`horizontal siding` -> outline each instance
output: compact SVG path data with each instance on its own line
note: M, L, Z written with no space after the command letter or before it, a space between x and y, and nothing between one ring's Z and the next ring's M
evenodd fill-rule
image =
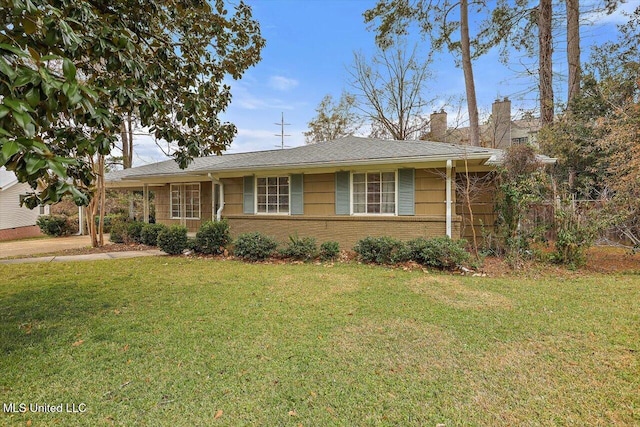
M425 215L446 215L446 207L445 203L446 199L446 173L444 169L438 170L417 169L415 176L415 201L416 205L415 212L416 216Z
M28 193L32 191L31 187L25 183L18 183L10 187L0 191L0 229L7 229L32 226L36 224L36 221L39 215L39 207L32 210L25 207L20 207L20 195Z

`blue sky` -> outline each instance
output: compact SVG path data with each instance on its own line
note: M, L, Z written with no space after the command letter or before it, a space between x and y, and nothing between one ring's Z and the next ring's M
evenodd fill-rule
M284 112L285 122L291 124L285 127L285 145L292 147L304 144L303 132L307 130L307 124L315 115L315 109L326 93L338 98L347 85L347 67L352 63L354 51L360 51L370 57L375 51L374 32L368 30L361 14L376 4L375 0L244 0L253 8L253 16L260 23L262 34L267 43L262 53L262 61L247 71L241 80L231 82L233 98L231 106L222 118L235 123L239 131L228 152L241 152L274 149L280 146L280 127L276 125ZM527 91L536 81L523 76L525 68L520 62L527 62L535 68L535 64L519 55L512 55L510 65L499 63L499 54L495 49L473 64L480 114L490 111L492 101L499 97L507 96L513 100L513 113L536 107L536 94ZM463 71L455 67L453 56L445 52L437 55L433 65L434 79L429 85L432 92L429 97L443 100L449 96L464 96ZM588 59L590 45L616 37L615 25L624 22L625 18L619 12L611 16L590 16L581 28L583 59ZM149 137L137 136L134 165L138 165L166 159ZM564 49L562 40L555 50L554 62L557 96L560 100L564 96L563 77L566 73L566 67L562 59ZM414 32L409 36L426 52L430 49L429 44ZM640 0L629 0L620 9L631 12L640 4ZM451 110L450 119L456 114Z

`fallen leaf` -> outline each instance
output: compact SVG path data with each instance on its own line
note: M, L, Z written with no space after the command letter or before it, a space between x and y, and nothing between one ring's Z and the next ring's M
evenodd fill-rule
M128 351L129 347L129 344L127 344L123 347L123 351L125 352Z
M223 414L223 410L219 410L215 413L214 418L215 419L219 419Z
M26 426L29 427L32 425L32 420L28 420L26 423Z
M84 342L84 340L80 339L82 340L79 340L73 343L72 346L76 347L82 345Z
M121 311L117 309L114 309L114 314L118 315L121 314Z
M288 415L291 416L296 416L297 414L295 410L292 410L288 412Z

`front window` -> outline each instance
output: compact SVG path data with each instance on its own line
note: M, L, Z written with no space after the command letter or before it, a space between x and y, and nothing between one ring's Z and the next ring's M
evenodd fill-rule
M201 214L200 207L200 183L194 184L171 184L170 208L171 212L171 219L177 219L185 218L188 219L199 219Z
M281 176L279 177L261 177L257 178L257 213L278 214L289 214L289 176Z
M353 188L353 214L394 214L396 210L395 181L395 172L372 172L368 173L354 173L352 178Z

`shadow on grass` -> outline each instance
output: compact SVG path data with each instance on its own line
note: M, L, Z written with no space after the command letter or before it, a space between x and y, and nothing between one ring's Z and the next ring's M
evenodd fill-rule
M37 348L62 339L72 339L74 331L86 324L96 314L113 307L113 301L106 300L107 296L98 292L96 288L70 283L35 289L24 290L0 299L0 351L4 354L12 353L25 348Z

